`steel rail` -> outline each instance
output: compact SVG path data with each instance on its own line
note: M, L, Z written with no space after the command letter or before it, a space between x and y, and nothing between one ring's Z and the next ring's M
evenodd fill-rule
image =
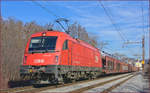
M107 92L111 92L111 91L119 86L127 81L133 77L135 77L133 76L135 75L131 76L124 80L114 85L109 88L108 88L103 91L104 93Z
M77 93L86 91L97 87L102 86L106 84L111 83L111 82L119 80L128 76L132 76L132 74L128 74L130 75L127 75L120 77L110 80L98 83L94 85L89 86L78 89L74 91L69 92L71 93Z

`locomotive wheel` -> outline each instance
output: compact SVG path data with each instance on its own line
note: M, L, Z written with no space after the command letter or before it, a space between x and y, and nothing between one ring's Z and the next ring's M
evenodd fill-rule
M77 81L74 79L70 81L73 83L75 83Z
M87 74L88 80L92 80L92 75L88 74L88 76Z
M32 84L33 87L36 88L42 87L42 84Z

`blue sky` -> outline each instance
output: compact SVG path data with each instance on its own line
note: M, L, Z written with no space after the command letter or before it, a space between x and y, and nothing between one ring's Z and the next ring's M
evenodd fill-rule
M93 35L98 37L98 41L108 42L109 44L103 49L106 51L110 53L114 53L116 52L124 54L130 57L135 57L132 55L137 54L137 53L141 55L142 53L141 45L138 44L128 45L126 47L122 48L123 44L123 40L120 37L118 33L114 28L112 24L101 5L98 1L75 1L71 2L61 1L43 1L45 2L38 1L38 4L39 3L51 11L51 13L49 13L31 1L2 1L1 6L2 18L6 19L9 17L13 17L18 20L20 20L24 22L36 21L38 24L43 25L50 22L53 22L56 18L53 14L57 15L58 17L62 17L66 18L70 20L70 23L77 22L83 26L85 27L89 34ZM145 43L146 43L145 47L146 51L146 58L148 58L148 1L141 2L141 1L128 2L126 1L116 1L118 2L112 1L103 2L105 1L102 2L105 7L113 20L115 24L120 30L122 34L126 39L126 40L135 41L141 41L142 37L142 35L145 35L146 39ZM144 24L145 25L143 27L142 15L142 10L141 5L143 8ZM144 31L143 33L143 28L144 27Z

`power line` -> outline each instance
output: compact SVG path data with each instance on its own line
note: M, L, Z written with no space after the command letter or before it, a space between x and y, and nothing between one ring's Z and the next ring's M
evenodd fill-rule
M110 15L112 14L108 13L108 12L102 3L103 2L99 2L103 8L106 14L115 28L115 29L119 34L122 40L123 38L124 41L127 40L127 41L129 40L125 39L125 37L120 31L118 27L115 25L114 21ZM132 53L132 50L130 50L128 51ZM123 36L124 36L124 37L123 37Z
M144 14L143 9L144 11L143 6L143 2L142 0L140 5L141 11L141 22L143 34L146 38L146 30L144 28L144 24L145 26L144 21ZM135 37L138 38L134 40L137 41L139 37Z
M116 24L114 22L114 21L110 15L112 14L108 13L108 12L102 3L102 2L99 1L99 2L103 8L106 14L110 20L112 24L115 28L115 29L119 34L119 35L121 38L122 39L125 41L126 40L125 37L124 38L122 34L119 30L119 28L117 28ZM129 50L129 52L132 52L132 50ZM143 13L143 10L142 11ZM142 13L142 15L143 15L143 14ZM144 26L144 25L143 24L143 26Z
M33 3L39 6L44 10L50 14L51 15L55 17L55 18L59 18L59 16L58 16L48 9L39 3L34 0L31 0Z
M105 6L105 7L109 13L109 14L114 22L115 24L115 21L113 19L113 15L109 7L106 7L109 5ZM116 26L120 32L120 34L121 32L123 37L124 35L124 39L125 37L127 41L128 40L126 36L123 31L122 32L119 25L117 26L116 24ZM104 4L103 3L103 5L104 5Z
M120 31L117 27L115 23L109 14L104 6L100 0L99 2L104 10L106 14L111 22L115 29L115 31L117 31L120 37L123 41L127 41L126 40L123 35L122 35Z
M143 4L141 0L141 10L142 16L141 14L142 18L142 21L143 29L142 29L144 34L145 34L144 31L144 21L143 8Z
M56 19L54 22L54 23L57 22L65 32L69 34L69 31L65 29L65 27L59 22L62 21L66 22L68 28L68 21L70 21L64 18L61 18L48 9L39 3L37 2L34 1L36 0L32 0L32 2L39 6L47 12L55 17ZM52 27L54 25L53 23Z

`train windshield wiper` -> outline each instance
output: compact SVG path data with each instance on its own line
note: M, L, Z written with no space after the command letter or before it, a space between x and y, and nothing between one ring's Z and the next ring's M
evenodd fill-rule
M46 53L52 53L56 51L54 50L50 50L46 49L45 52Z
M54 53L56 51L54 50L50 50L46 49L44 50L34 50L28 52L33 54L34 53Z
M33 51L30 51L28 52L33 54L34 53L44 53L46 51L42 50L31 50Z

